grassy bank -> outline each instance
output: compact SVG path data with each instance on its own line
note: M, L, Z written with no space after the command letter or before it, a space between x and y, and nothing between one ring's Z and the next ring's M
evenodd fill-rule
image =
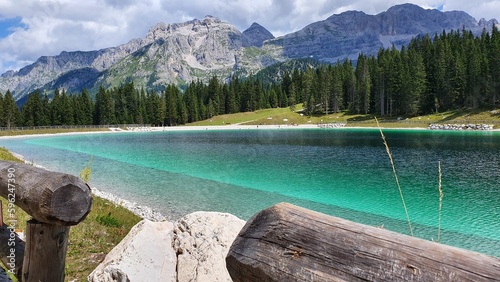
M304 124L339 123L345 123L349 126L370 127L377 127L375 120L373 115L350 114L347 112L333 113L308 116L302 113L302 106L300 103L293 112L288 108L270 109L266 109L253 112L248 112L216 116L210 119L188 124L200 126L238 124L251 125L273 125ZM468 110L452 111L428 115L418 116L407 116L377 117L382 127L387 128L415 128L420 127L427 128L430 123L487 123L494 124L496 129L500 128L500 110L481 110Z
M40 129L10 130L1 130L0 132L0 136L14 136L27 135L48 134L68 133L71 132L82 132L105 131L109 131L109 129L107 128L92 128L88 127L90 128L69 128L47 129Z
M99 197L93 196L93 204L91 212L83 222L71 228L70 233L66 261L66 281L87 281L87 277L97 266L104 258L107 253L122 240L133 226L142 219L128 210ZM25 231L25 223L31 217L17 206L15 214L19 223L20 228ZM21 161L13 156L9 151L4 148L0 148L0 159L19 162ZM5 208L7 205L7 201L1 197L2 204Z

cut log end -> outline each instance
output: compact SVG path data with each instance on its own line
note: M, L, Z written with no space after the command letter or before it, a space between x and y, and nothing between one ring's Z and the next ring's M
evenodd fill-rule
M48 220L52 222L57 221L61 225L75 225L84 220L90 211L91 210L92 200L91 194L89 193L90 189L86 184L82 185L69 184L64 186L63 186L54 191L50 198L50 203L47 208L46 214L54 216L48 216Z
M21 208L38 221L50 224L59 225L75 225L84 220L90 210L92 203L92 196L89 186L76 176L46 170L27 165L0 161L0 195L15 200L15 204Z

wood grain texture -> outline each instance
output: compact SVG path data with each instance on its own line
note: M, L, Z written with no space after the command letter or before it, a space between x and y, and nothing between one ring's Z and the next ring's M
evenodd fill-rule
M92 200L90 188L82 180L75 176L67 174L49 171L29 165L15 163L4 161L0 161L0 195L17 205L38 221L58 225L74 225L84 220L86 216L90 211Z
M252 217L243 228L233 243L226 258L226 264L233 281L448 281L500 281L500 259L482 254L400 234L383 229L356 223L323 214L285 203L281 203L260 212Z
M32 282L44 281L63 282L65 277L65 262L70 226L60 226L52 225L31 220L27 224L26 234L27 238L24 258L22 270L22 281L34 281Z

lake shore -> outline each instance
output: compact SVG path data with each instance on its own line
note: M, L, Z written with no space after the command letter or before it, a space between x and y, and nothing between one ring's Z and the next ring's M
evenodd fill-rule
M152 127L148 126L140 127L129 127L125 129L122 128L110 127L108 131L88 131L74 132L52 133L31 134L7 136L0 136L0 139L13 139L31 137L40 137L62 135L77 135L100 134L107 134L131 132L152 132L165 131L169 132L178 131L195 131L218 130L275 130L282 129L286 130L301 129L336 129L340 130L345 129L359 129L376 130L380 128L373 126L350 126L343 123L333 123L331 124L296 124L292 125L288 124L280 125L252 125L238 124L220 125L194 126L186 125L178 126ZM386 130L422 130L426 131L431 129L427 127L385 127L381 126L381 129ZM500 131L500 127L499 129L487 130L491 132L496 132ZM482 131L480 130L464 130L467 131Z
M117 196L111 193L106 192L99 189L95 187L90 187L93 195L97 196L106 200L116 205L116 206L120 206L130 211L143 219L147 219L156 222L165 221L169 219L159 212L147 206L139 205L139 204ZM13 152L9 152L13 155L25 163L39 168L48 169L40 165L35 164L29 161L22 155Z

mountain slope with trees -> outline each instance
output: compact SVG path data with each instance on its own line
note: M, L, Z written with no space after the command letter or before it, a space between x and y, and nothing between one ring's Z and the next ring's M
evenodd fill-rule
M293 59L314 59L321 62L333 63L347 59L355 60L361 52L367 56L376 55L380 48L389 48L394 45L398 50L416 36L420 36L465 28L475 35L480 35L483 28L490 30L493 25L498 24L496 20L476 20L464 12L441 12L437 10L425 9L409 3L392 7L385 12L373 16L357 11L348 11L311 24L296 32L276 38L262 26L254 24L242 33L231 24L210 16L181 23L166 24L160 23L152 27L143 38L134 39L120 46L94 51L81 51L63 52L56 56L42 56L36 62L17 71L10 71L0 75L0 92L4 93L9 89L16 102L23 104L28 94L38 89L43 93L48 92L51 97L56 88L64 89L69 93L80 93L85 87L93 98L101 87L110 88L133 82L138 87L160 92L169 84L175 84L183 89L193 81L202 80L205 84L215 75L222 81L229 81L232 76L248 77L268 66Z
M385 116L425 114L456 109L485 107L491 108L500 106L500 31L494 26L490 32L485 31L479 36L474 36L471 31L457 30L431 36L427 35L414 38L407 47L380 49L377 56L358 55L356 66L348 59L335 64L311 66L312 61L305 61L304 68L295 67L287 69L281 64L272 68L277 79L264 82L257 76L244 79L235 76L228 82L213 76L207 84L200 80L189 83L183 92L174 84L169 84L159 93L138 87L132 82L108 89L101 87L93 101L85 88L81 93L69 95L63 90L54 91L52 99L38 91L31 93L21 111L17 108L10 91L0 96L0 127L19 126L109 124L128 124L132 123L173 126L211 118L217 115L253 111L266 108L290 107L303 102L306 115L347 111L351 113Z

